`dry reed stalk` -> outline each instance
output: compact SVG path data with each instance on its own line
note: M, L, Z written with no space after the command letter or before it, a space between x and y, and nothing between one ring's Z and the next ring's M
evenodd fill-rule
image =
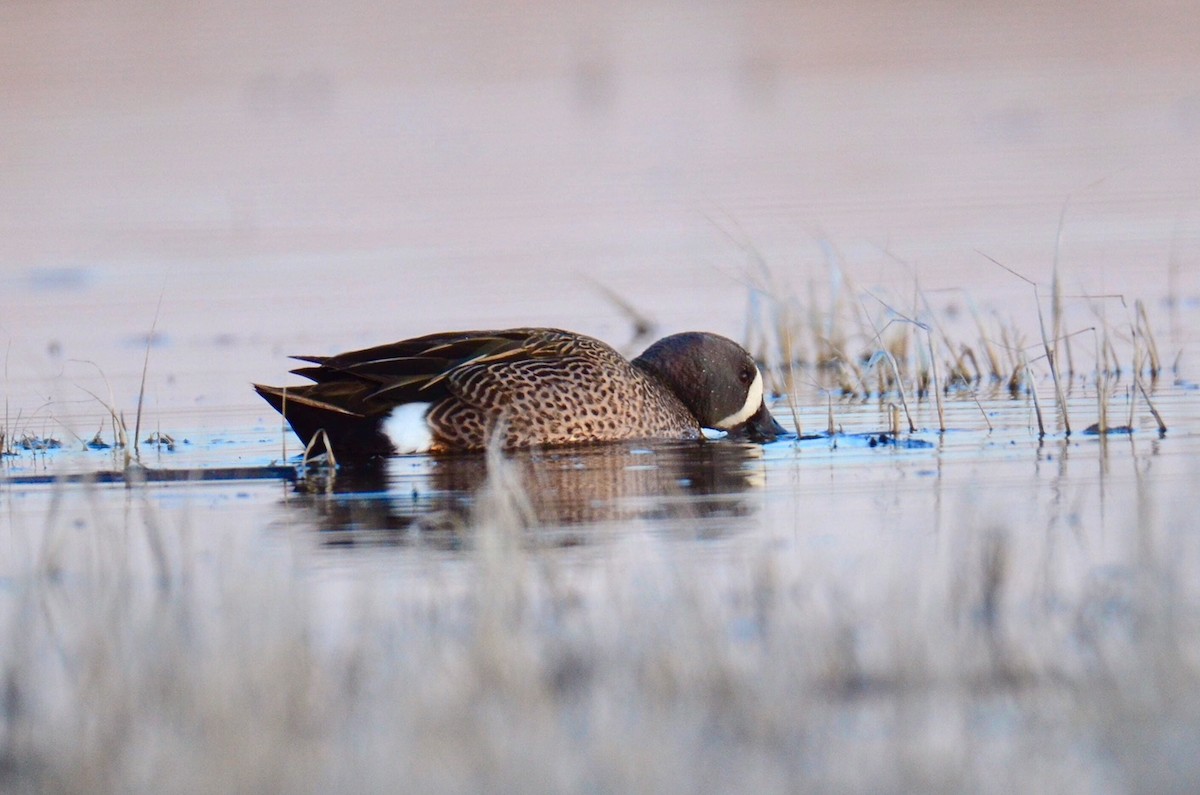
M1098 355L1101 360L1096 366L1102 366L1114 379L1119 379L1124 372L1113 339L1121 337L1119 331L1115 331L1107 316L1105 308L1102 304L1098 309L1093 305L1093 312L1101 324L1102 334L1102 344ZM1134 314L1128 324L1131 343L1140 350L1139 337L1143 338L1151 349L1151 353L1155 367L1155 376L1158 371L1158 355L1143 303L1139 300L1135 302ZM1129 309L1124 297L1121 293L1112 295L1089 296L1089 301L1096 299L1114 299L1120 301L1122 308ZM1135 356L1136 361L1142 361L1143 357Z
M948 377L949 383L960 383L965 385L970 383L970 373L967 369L961 348L959 352L955 357L949 372Z
M1150 363L1151 380L1156 380L1161 369L1161 365L1157 347L1146 311L1144 302L1138 298L1135 302L1136 324L1136 332L1145 340Z
M925 332L934 395L939 427L939 432L944 433L946 429L945 420L943 398L932 332L930 324L926 324L921 326ZM938 323L925 293L917 283L916 287L917 293L930 317L932 325L937 328L943 339L946 340L946 334Z
M1063 234L1065 226L1065 218L1071 199L1068 195L1061 210L1056 233L1055 248L1052 271L1052 310L1053 320L1055 363L1062 360L1058 357L1060 341L1066 350L1067 370L1068 376L1074 376L1074 367L1072 351L1069 339L1063 337L1062 329L1063 319L1063 306L1059 264Z
M1056 361L1062 361L1060 354L1060 344L1065 351L1066 357L1068 379L1073 377L1075 370L1070 335L1063 334L1064 315L1063 298L1057 263L1052 273L1052 324L1054 335Z
M1110 336L1110 331L1105 312L1101 314L1101 337L1099 347L1097 354L1097 367L1107 373L1117 373L1119 376L1119 366L1116 362L1110 355L1113 351Z
M785 391L795 430L797 436L802 435L802 429L794 392L796 383L794 365L795 360L789 356L787 360L786 391ZM790 327L784 330L788 350L791 351L791 331Z
M998 266L1030 285L1033 290L1036 304L1043 349L1047 360L1055 390L1055 397L1060 413L1065 434L1070 437L1071 429L1067 405L1055 353L1057 338L1053 347L1047 333L1045 320L1037 284L1021 274L986 254L978 252L983 256Z
M927 322L937 333L940 338L945 351L952 352L955 347L940 322L930 303L924 290L917 283L916 287L917 293L925 307L926 312ZM930 330L927 329L925 333L929 334ZM931 351L931 359L933 358ZM914 315L919 313L914 312ZM967 299L969 302L969 295Z
M754 345L760 335L762 324L758 304L758 292L753 284L747 284L747 301L744 326L742 337L745 342L745 348L755 356Z
M916 431L916 427L914 422L906 400L904 385L901 380L897 365L894 359L889 355L889 361L896 379L896 387L909 429L910 434Z
M123 450L124 466L127 470L132 464L127 429L122 414L110 403L106 402L93 392L85 388L79 387L100 403L109 413L112 423L115 444Z
M910 347L910 333L908 323L912 323L916 322L905 318L907 323L897 326L892 335L891 341L887 346L895 359L899 362L908 362L911 360Z
M593 278L587 277L588 281L625 317L632 327L634 334L630 344L635 343L653 334L657 328L657 323L635 307L629 301L612 289Z
M854 361L841 354L830 360L838 366L839 388L844 395L865 399L868 395L865 383L865 376L862 371Z
M93 366L104 382L109 395L109 401L107 402L86 388L78 387L83 391L90 395L107 410L112 421L114 444L122 450L124 468L128 469L132 464L127 428L122 413L115 408L115 398L111 386L105 374L98 364L90 360L79 360L79 362Z
M787 337L785 341L788 348L787 353L790 363L804 363L809 359L807 348L804 344L804 325L801 319L805 314L803 308L796 305L797 299L793 297L788 299L787 326Z
M1095 384L1097 396L1097 404L1098 417L1097 426L1101 435L1107 434L1107 371L1100 367L1101 344L1099 335L1094 330L1093 334L1096 351L1096 359Z
M80 443L81 451L85 452L88 451L88 441L75 432L62 421L55 420L55 424ZM0 431L0 452L3 448L3 433ZM99 438L99 429L94 438Z
M1135 416L1136 412L1137 388L1138 379L1135 378L1134 384L1128 389L1129 397L1129 409L1127 422L1127 426L1132 434L1134 426Z
M980 367L976 356L973 349L964 343L962 347L962 357L969 362L974 371L974 376L971 383L981 383L983 376L983 372Z
M1035 291L1035 299L1038 303L1039 322L1043 340L1043 348L1045 352L1055 391L1055 399L1060 411L1065 434L1069 437L1071 430L1067 405L1058 366L1054 352L1047 337L1039 299Z
M832 353L849 349L844 325L844 309L847 302L846 294L853 289L847 285L847 279L837 263L836 253L823 241L822 246L829 275L830 289L829 311L823 336L827 339Z
M1001 324L1000 328L1001 334L1001 343L1009 358L1009 372L1022 370L1025 364L1023 356L1020 352L1025 348L1024 343L1021 335L1014 326L1010 329L1009 325Z
M809 306L814 309L808 313L809 337L814 343L814 362L819 367L829 367L833 365L838 356L838 352L845 349L845 339L838 321L840 315L839 308L841 301L840 280L831 279L831 293L828 311L816 311L818 303L817 288L813 279L808 282L809 298ZM831 264L831 275L836 267Z
M871 356L868 366L871 366L879 355L884 356L888 361L895 379L896 389L908 423L910 433L915 432L916 428L906 399L904 386L897 362L882 340L882 334L895 322L920 325L915 321L905 316L868 291L864 291L896 317L889 321L882 329L878 329L860 299L858 305L860 316L866 318L874 332L872 339L878 346L877 353Z
M1024 365L1017 365L1013 370L1007 382L1007 388L1010 394L1015 396L1019 393L1023 379Z
M827 434L832 437L836 432L836 427L833 409L833 404L832 393L827 393Z
M1136 387L1142 394L1143 398L1146 402L1149 410L1156 422L1160 436L1165 435L1168 429L1161 415L1155 406L1139 376L1135 376L1134 382Z
M165 289L160 292L154 318L147 338L135 417L135 429L133 441L133 452L134 460L140 461L140 452L139 448L140 430L144 401L144 396L150 352L154 339Z
M748 276L748 307L745 339L747 348L756 359L770 363L778 356L781 361L788 361L794 355L790 342L785 340L785 332L791 333L791 308L788 299L779 297L786 295L762 254L749 241L741 240L739 245L757 267L759 274ZM770 318L762 307L763 300L769 304Z
M1133 366L1133 375L1134 383L1130 403L1129 426L1132 431L1134 424L1134 406L1139 390L1147 404L1148 409L1156 422L1160 436L1165 435L1167 427L1145 388L1141 377L1144 359L1148 354L1141 350L1137 339L1135 339L1135 346Z
M1113 377L1120 378L1123 372L1119 358L1110 337L1106 336L1106 340L1107 352L1106 357L1111 361Z
M1034 403L1035 413L1039 430L1039 439L1045 438L1046 434L1045 426L1036 384L1030 366L1026 362L1024 365L1025 379Z
M969 393L980 412L983 419L987 427L989 433L993 432L994 428L986 411L979 400L978 396L974 390L970 390Z
M979 333L980 346L984 352L988 365L988 371L992 379L996 381L1003 380L1002 372L1004 368L1000 365L998 356L988 335L981 316L973 300L968 300L968 305Z
M929 329L925 328L926 332L927 344L929 352L934 395L939 426L939 432L944 434L946 430L945 416L942 392L940 386L937 362L934 353L932 336Z
M809 337L814 347L813 352L813 363L818 368L826 368L832 366L834 358L834 347L823 327L822 314L814 310L809 317L808 328Z

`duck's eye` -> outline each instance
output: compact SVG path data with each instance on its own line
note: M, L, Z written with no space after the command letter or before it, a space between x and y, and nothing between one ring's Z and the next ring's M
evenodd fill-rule
M754 375L753 371L746 369L742 369L739 373L738 377L741 384L746 386L752 382Z

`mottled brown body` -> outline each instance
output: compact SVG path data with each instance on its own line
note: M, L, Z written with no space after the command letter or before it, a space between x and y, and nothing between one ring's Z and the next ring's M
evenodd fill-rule
M316 383L286 389L255 385L258 392L283 414L304 442L325 429L339 454L376 455L395 451L380 427L397 405L429 402L427 421L432 438L429 449L433 452L483 450L497 428L503 433L502 444L508 448L656 438L700 439L701 422L660 378L624 358L609 345L590 337L556 329L529 328L437 334L330 357L297 357L316 365L293 370Z
M495 427L504 433L502 444L508 448L650 438L697 439L700 435L700 425L676 397L602 341L554 330L530 329L518 355L456 368L447 378L450 396L432 406L427 419L434 435L433 451L484 449Z

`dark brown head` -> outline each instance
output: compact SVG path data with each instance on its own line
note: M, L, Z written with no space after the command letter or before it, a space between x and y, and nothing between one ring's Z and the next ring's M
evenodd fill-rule
M688 332L665 337L652 345L632 363L656 377L672 391L697 419L701 427L723 431L759 442L770 441L786 431L771 415L765 405L763 378L754 360L741 346L722 336L701 332Z

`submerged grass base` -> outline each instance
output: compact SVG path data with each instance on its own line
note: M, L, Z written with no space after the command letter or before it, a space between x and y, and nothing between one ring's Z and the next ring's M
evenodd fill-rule
M281 527L267 543L192 525L168 523L144 492L134 491L120 518L94 504L93 521L75 521L64 501L97 502L101 487L61 486L40 543L22 554L14 536L0 604L0 789L6 792L236 792L240 791L587 792L1037 792L1183 791L1200 777L1200 679L1196 588L1183 574L1197 564L1196 542L1146 498L1121 531L1128 566L1086 565L1082 578L1024 565L1061 539L969 513L913 556L882 550L886 565L842 566L793 540L799 525L765 538L686 543L634 528L588 547L544 549L515 470L495 457L460 555L413 548L356 568L350 578L315 559L308 527Z

